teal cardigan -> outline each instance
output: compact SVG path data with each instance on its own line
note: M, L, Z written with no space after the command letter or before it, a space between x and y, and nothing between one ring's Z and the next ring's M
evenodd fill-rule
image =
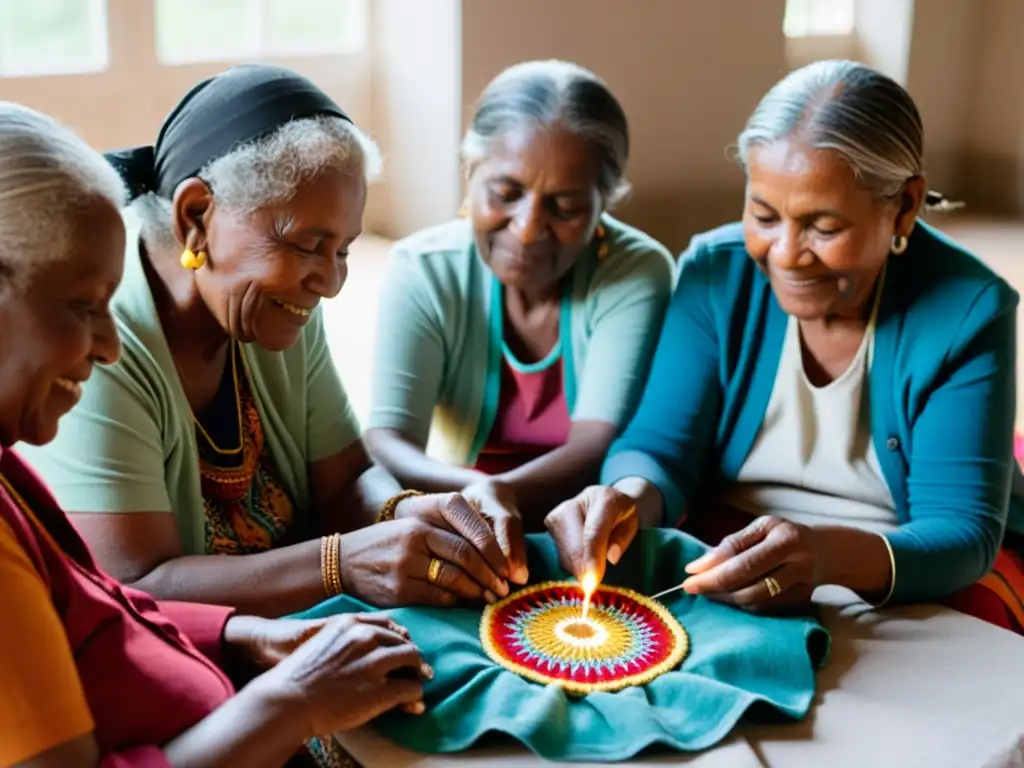
M880 308L870 380L872 437L901 525L886 535L896 559L894 601L933 600L973 583L990 569L1007 527L1024 531L1024 498L1016 489L1021 478L1012 451L1015 405L1015 322L1018 294L968 252L923 222L918 222L904 255L890 257ZM606 485L630 476L645 478L661 490L668 525L678 524L688 507L736 478L758 434L770 399L788 321L764 276L746 252L741 225L732 224L695 237L680 263L680 272L642 401L632 422L610 449L601 478Z
M372 378L372 398L368 427L397 430L449 464L473 465L492 430L498 408L503 340L504 310L501 285L477 253L469 220L459 220L418 232L394 245L382 291ZM669 252L650 236L605 214L602 218L606 249L588 248L568 276L560 313L560 338L565 396L572 420L598 420L622 429L639 401L660 326L672 289L674 262Z

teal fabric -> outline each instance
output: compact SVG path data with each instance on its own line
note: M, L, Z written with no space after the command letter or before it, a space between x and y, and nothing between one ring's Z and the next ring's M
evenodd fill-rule
M760 713L802 719L811 705L815 687L814 670L824 661L828 646L828 633L814 619L759 617L679 591L663 600L690 636L690 651L682 665L644 687L572 698L556 687L534 684L491 662L479 644L480 609L401 608L388 613L407 628L437 674L425 688L426 713L417 717L393 712L376 720L377 731L396 744L424 753L455 753L504 733L546 759L569 761L619 761L657 745L687 752L710 747L725 737L753 706ZM676 530L644 530L617 567L610 568L605 582L652 594L684 580L684 566L706 550L700 542ZM567 579L547 533L526 537L532 580ZM375 609L344 595L328 601L301 615L308 618Z
M934 228L918 221L904 254L889 259L882 293L869 380L872 440L902 525L886 535L895 555L894 602L933 601L975 582L991 569L1006 528L1024 533L1024 483L1014 455L1017 293L987 266ZM600 478L604 485L635 475L656 484L665 500L666 525L676 525L693 503L713 496L721 482L735 480L757 438L773 390L788 319L746 249L742 225L736 223L696 236L681 258L681 268L642 400L629 426L609 450Z

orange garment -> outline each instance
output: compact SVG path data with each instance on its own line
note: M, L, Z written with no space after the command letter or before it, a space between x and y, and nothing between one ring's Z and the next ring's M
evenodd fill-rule
M0 448L0 516L23 551L19 556L9 542L3 559L13 574L0 573L0 582L10 594L8 599L0 591L0 610L5 620L0 627L0 659L0 695L17 715L9 719L0 711L0 744L9 749L14 742L33 750L62 743L91 729L104 768L172 768L161 747L202 720L234 694L233 684L217 664L223 652L223 631L234 609L218 606L156 601L144 593L120 585L100 570L66 515L16 453ZM67 708L66 689L70 686L86 704ZM28 721L28 743L11 732ZM26 574L31 566L45 586L41 591ZM66 641L57 643L53 620L59 621ZM43 707L44 718L28 714L36 707Z
M0 518L0 612L3 616L3 627L0 631L0 677L3 693L0 697L0 723L3 727L0 742L0 765L16 765L65 742L92 732L94 725L63 624L54 607L49 589L35 568L9 525Z

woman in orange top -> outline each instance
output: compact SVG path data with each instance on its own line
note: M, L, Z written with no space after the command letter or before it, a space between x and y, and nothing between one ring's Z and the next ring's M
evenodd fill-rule
M380 617L358 616L339 621L315 622L240 617L226 607L155 601L146 594L119 585L100 570L63 511L11 447L20 442L42 445L55 437L58 420L75 405L94 366L115 361L121 348L107 305L122 276L125 231L117 209L125 193L120 179L98 154L49 118L16 105L0 103L0 328L0 601L5 619L0 634L0 765L45 768L208 766L282 766L307 742L320 746L313 736L353 728L398 705L416 714L423 709L420 679L431 674L403 629ZM240 673L262 672L237 694L225 669ZM328 752L316 745L301 755L326 760Z

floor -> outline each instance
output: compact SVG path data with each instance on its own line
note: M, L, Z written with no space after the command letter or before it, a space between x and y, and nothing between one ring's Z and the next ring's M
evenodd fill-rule
M364 236L354 245L349 260L349 279L340 297L325 304L325 318L330 346L356 412L364 422L369 405L370 382L369 377L376 326L377 307L389 242L373 236ZM935 224L969 248L1005 278L1019 291L1024 292L1024 221L985 220L955 217L946 222L936 220ZM1024 384L1018 387L1017 424L1024 429ZM1018 381L1024 382L1024 349L1018 348ZM1018 345L1024 343L1024 310L1018 313Z

